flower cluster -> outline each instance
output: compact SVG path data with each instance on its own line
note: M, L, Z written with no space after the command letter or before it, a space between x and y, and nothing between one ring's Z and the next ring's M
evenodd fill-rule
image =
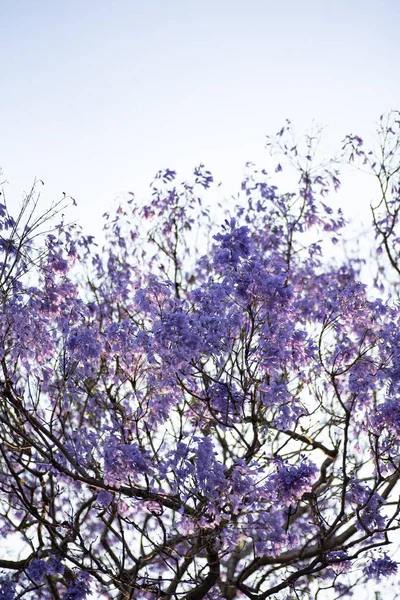
M129 480L135 482L140 478L140 475L149 474L152 470L151 464L144 451L142 451L136 443L130 444L124 444L110 437L105 443L104 450L104 479L107 484L119 486L120 482Z
M51 558L46 560L38 559L34 559L29 565L26 571L27 575L36 583L42 583L46 575L50 575L54 576L58 574L62 574L64 570L64 567L61 562L58 558Z
M200 491L208 498L212 500L217 499L225 489L226 485L226 479L223 466L216 458L216 454L212 439L208 437L203 437L194 439L196 443L196 455L195 459L196 475Z
M279 506L279 503L289 506L299 500L300 500L304 493L310 491L312 485L318 473L318 469L316 465L306 460L302 460L299 464L293 465L283 463L280 459L276 464L276 471L269 479L269 484L271 487L275 501Z
M69 587L64 596L64 600L85 600L90 592L90 578L89 574L85 572L80 572L77 576L73 584Z
M6 579L2 579L1 581L0 579L0 600L14 600L15 596L15 587L16 589L15 583L10 580Z
M365 567L364 570L365 575L369 578L373 578L379 581L382 577L383 578L389 577L396 574L398 570L398 563L394 561L389 557L385 553L384 557L372 559Z

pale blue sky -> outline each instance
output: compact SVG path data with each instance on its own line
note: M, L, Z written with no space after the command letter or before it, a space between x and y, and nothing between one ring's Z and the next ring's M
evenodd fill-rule
M400 21L399 0L278 0L157 0L0 0L1 15L0 58L0 163L10 184L7 191L9 200L17 202L36 176L45 180L44 198L58 197L64 190L76 198L83 223L104 211L118 194L128 189L143 191L157 170L169 166L187 175L189 168L202 161L212 168L218 179L239 180L245 161L263 159L266 134L277 131L288 116L302 132L314 119L329 126L328 140L341 139L345 133L371 131L380 113L399 106L400 95L398 26Z

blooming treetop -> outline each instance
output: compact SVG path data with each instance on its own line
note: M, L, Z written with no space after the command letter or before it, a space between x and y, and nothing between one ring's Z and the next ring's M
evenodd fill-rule
M250 165L239 196L220 208L222 224L214 222L201 193L213 184L212 175L200 164L192 181L180 183L170 168L156 175L149 204L139 207L132 196L113 216L105 215L106 243L102 249L77 227L60 223L49 231L49 221L63 206L55 205L42 217L36 216L34 188L16 218L1 203L0 438L0 524L3 542L1 598L85 599L93 593L96 598L193 600L291 598L341 598L351 594L353 585L371 578L381 580L398 572L391 542L399 525L400 319L391 272L398 276L400 269L397 233L400 190L399 122L394 112L381 126L383 154L376 165L357 136L348 136L345 146L351 158L360 158L376 172L383 197L372 209L379 249L377 277L381 298L360 282L360 266L356 258L332 261L327 257L346 230L343 215L331 207L326 196L340 184L334 164L316 165L312 137L306 138L305 153L292 141L290 122L269 143L283 152L275 179L288 161L298 169L298 190L281 193L267 173Z

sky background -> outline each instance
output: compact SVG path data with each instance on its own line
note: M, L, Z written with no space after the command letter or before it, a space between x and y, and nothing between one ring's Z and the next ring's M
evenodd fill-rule
M16 208L36 177L44 180L43 203L48 203L66 193L76 198L79 207L73 214L91 234L100 228L100 217L118 196L131 189L143 198L155 172L166 167L177 169L184 178L202 161L234 192L248 160L262 164L266 158L265 135L276 132L289 117L299 133L308 130L313 119L326 126L326 142L334 151L347 133L372 133L379 114L400 106L399 43L400 0L157 0L0 0L0 165L8 182L5 189L10 207ZM352 219L363 218L374 195L373 182L352 172L346 175L343 200Z
M36 177L44 180L43 202L49 202L65 192L78 200L79 210L74 214L89 231L98 225L100 216L118 195L130 189L143 197L155 172L164 167L175 168L184 178L192 167L203 161L233 192L241 178L245 162L252 159L262 164L266 157L265 135L278 131L286 118L291 118L298 132L306 132L313 119L327 126L325 137L333 150L346 133L371 133L380 114L399 105L400 94L398 25L400 21L399 0L279 0L199 0L0 0L2 29L0 39L0 160L9 204L17 205ZM346 194L354 214L365 209L373 193L352 177Z

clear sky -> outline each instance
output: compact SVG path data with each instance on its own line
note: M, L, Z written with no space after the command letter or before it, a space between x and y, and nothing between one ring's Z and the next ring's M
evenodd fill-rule
M156 171L167 166L185 174L202 160L224 181L239 181L246 160L263 160L266 134L277 131L287 116L292 119L298 131L305 131L313 118L328 126L328 140L341 140L346 133L371 131L380 113L399 106L400 94L398 25L400 21L399 0L136 0L0 0L1 14L0 61L0 164L9 183L7 190L9 201L17 203L35 176L45 181L44 196L48 201L64 191L78 199L80 219L91 227L95 213L100 215L121 191L143 191Z

